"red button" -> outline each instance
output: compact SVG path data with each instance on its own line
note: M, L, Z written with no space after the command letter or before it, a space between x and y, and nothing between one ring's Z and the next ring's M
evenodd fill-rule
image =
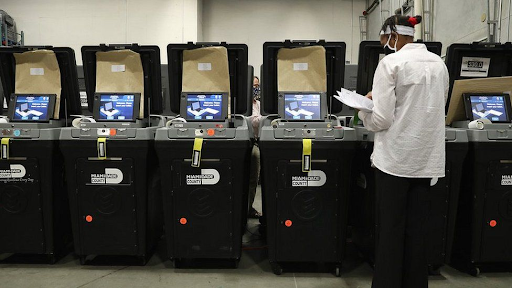
M184 225L187 224L187 219L186 218L182 218L178 221L180 221L180 224Z
M87 221L85 222L91 223L93 221L93 217L91 215L87 215L85 219Z
M497 221L495 220L491 220L489 225L492 227L496 227L497 225Z
M285 223L286 228L287 227L291 227L293 223L292 222L291 220L286 220Z
M110 130L110 136L115 136L117 134L117 130L112 128Z
M215 132L214 129L208 129L207 132L208 136L213 136Z

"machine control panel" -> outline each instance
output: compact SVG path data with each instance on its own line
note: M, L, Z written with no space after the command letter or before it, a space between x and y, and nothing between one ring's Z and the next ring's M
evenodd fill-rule
M344 132L343 127L335 125L335 123L331 122L278 122L272 124L275 139L286 139L290 138L297 139L338 139L343 138Z
M72 138L92 138L103 137L107 138L120 139L135 138L137 133L137 128L82 128L78 129L72 129Z
M39 138L40 134L40 133L39 129L21 128L4 128L0 129L0 134L2 137L21 138Z
M171 127L168 131L168 138L198 138L196 137L204 138L235 138L236 134L236 128L223 128L225 127L219 128L175 128Z
M308 139L306 138L315 139L336 139L343 138L343 127L339 127L327 128L322 129L314 128L274 128L274 135L276 139L292 138L297 139Z

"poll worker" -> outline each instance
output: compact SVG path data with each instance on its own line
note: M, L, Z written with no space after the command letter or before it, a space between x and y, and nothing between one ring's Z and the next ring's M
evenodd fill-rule
M439 56L428 51L424 44L414 42L414 26L422 21L421 15L413 17L396 15L385 20L380 33L380 40L387 54L379 63L374 76L373 91L366 96L374 101L374 107L371 113L359 112L358 115L367 129L375 132L374 150L370 160L376 171L376 244L375 267L372 288L419 288L428 287L428 270L426 256L426 221L429 211L429 191L432 178L445 177L445 135L444 114L449 84L449 75L446 66Z
M257 218L261 217L261 213L258 212L253 206L260 175L260 152L259 147L255 141L252 151L251 156L250 178L249 185L249 205L248 218ZM259 124L262 117L260 111L260 91L259 78L256 76L254 76L253 81L253 91L252 110L252 114L250 118L252 125L255 139L258 139L259 135Z

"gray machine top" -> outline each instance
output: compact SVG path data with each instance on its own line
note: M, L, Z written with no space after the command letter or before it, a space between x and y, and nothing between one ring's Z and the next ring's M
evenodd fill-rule
M242 115L229 115L229 93L223 92L212 93L196 92L182 92L180 106L180 118L173 118L169 120L165 127L157 130L155 140L160 141L175 139L192 139L196 138L215 139L249 140L251 137L246 117Z
M171 119L165 127L157 130L155 140L162 141L173 139L192 139L196 138L215 139L249 140L251 137L247 119L244 115L229 115L229 93L223 92L210 93L200 92L181 92L180 115L183 117Z
M502 123L484 124L483 129L469 129L468 125L470 121L457 121L452 124L452 127L457 128L464 129L467 133L469 143L470 142L497 142L501 141L508 142L512 141L512 123Z
M468 142L468 136L466 130L449 127L445 127L445 142L449 142L453 143L455 142L460 143L464 143ZM374 142L375 133L367 130L364 126L357 126L353 128L356 130L357 140L360 141Z
M86 122L80 123L80 127L67 127L61 129L60 138L62 140L86 140L97 139L98 137L107 138L114 140L125 140L129 139L134 140L149 140L154 139L154 136L157 129L164 126L168 118L158 115L158 117L151 117L149 119L138 120L135 122L115 122L111 123L99 122L94 123Z
M51 120L47 123L0 123L0 137L6 137L18 139L29 139L52 140L58 140L61 128L64 126L64 120Z
M57 140L59 136L60 130L65 124L65 120L57 120L53 119L55 105L56 95L44 94L37 95L27 94L12 94L10 98L8 118L3 118L10 121L6 123L0 123L0 137L8 137L16 139L28 139L51 140Z
M464 143L468 142L468 137L467 133L465 129L448 127L445 127L445 142L457 142ZM357 136L357 140L359 141L374 142L375 134L374 132L370 131L365 127L361 124L358 124L353 127L355 129ZM348 126L352 126L354 121L353 117L341 116L337 118L343 123Z
M355 140L355 133L354 129L342 127L337 117L329 117L327 109L327 98L325 92L278 92L278 109L279 115L270 115L262 119L260 123L260 140L264 141L282 139L304 139L327 140Z
M287 122L275 116L271 116L264 117L260 123L260 141L285 140L296 140L307 139L324 140L331 141L333 140L356 141L356 134L354 129L341 126L337 118L327 119L321 122Z
M215 139L249 140L251 137L247 119L241 115L231 115L231 123L228 119L222 122L185 122L175 119L171 119L169 123L166 127L160 128L156 131L155 141L163 141L173 139L192 139L196 138Z

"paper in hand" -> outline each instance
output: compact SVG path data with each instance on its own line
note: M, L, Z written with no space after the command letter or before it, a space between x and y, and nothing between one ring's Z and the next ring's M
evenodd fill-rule
M346 105L355 109L357 109L366 112L371 113L373 109L373 101L369 99L364 96L351 91L346 89L341 88L341 91L337 91L338 95L333 95L334 98Z

